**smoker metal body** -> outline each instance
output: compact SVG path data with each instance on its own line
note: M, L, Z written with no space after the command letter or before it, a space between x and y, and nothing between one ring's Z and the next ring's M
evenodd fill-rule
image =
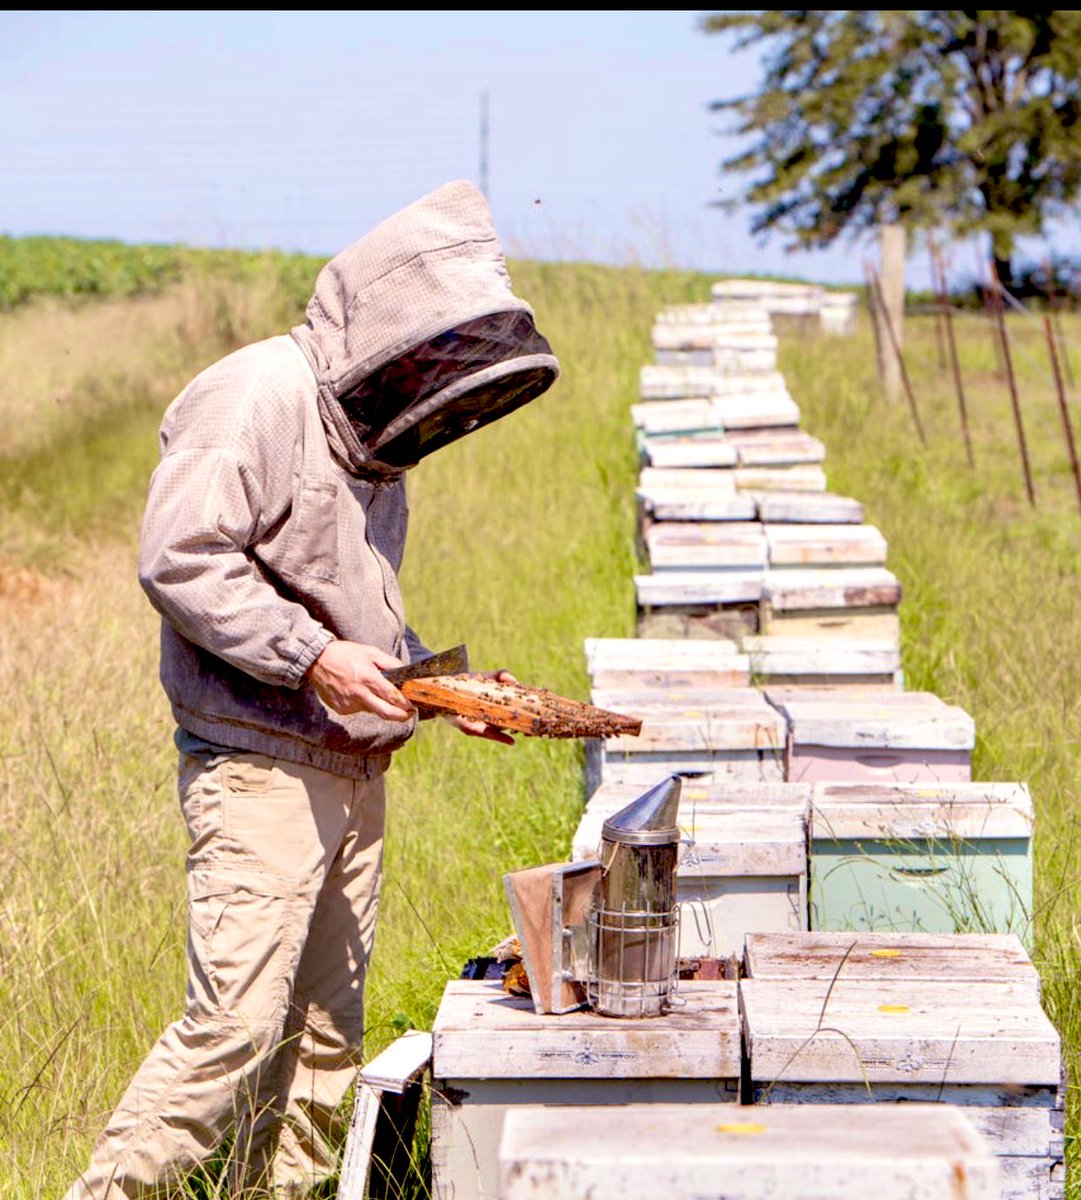
M591 1007L601 1015L636 1018L658 1016L666 1012L675 987L678 946L678 912L676 900L676 875L680 837L677 821L681 779L672 775L608 819L602 827L601 852L602 873L597 902L590 915L592 959L586 994Z

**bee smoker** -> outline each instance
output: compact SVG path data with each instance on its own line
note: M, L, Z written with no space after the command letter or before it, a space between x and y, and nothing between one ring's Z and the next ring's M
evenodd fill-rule
M614 1017L651 1017L667 1012L677 978L678 914L676 902L676 872L680 839L677 818L681 787L681 777L672 775L603 822L600 852L601 875L590 914L590 967L586 984L588 1003L597 1013Z

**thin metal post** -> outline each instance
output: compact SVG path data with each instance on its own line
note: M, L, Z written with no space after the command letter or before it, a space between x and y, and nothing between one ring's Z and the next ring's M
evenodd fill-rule
M994 302L992 287L987 283L986 267L979 255L979 250L977 246L977 281L984 307L988 320L995 360L995 376L1001 379L1005 377L1002 348L996 320L996 307Z
M1070 390L1074 388L1075 382L1061 321L1057 279L1055 275L1052 260L1047 257L1045 264L1048 282L1048 296L1054 327L1061 353L1062 364L1065 369L1065 377Z
M884 301L881 284L876 271L871 267L877 303L884 318L884 323L900 375L920 442L926 447L926 439L919 415L915 397L895 330L892 319Z
M991 274L995 290L994 295L994 307L1005 366L1021 456L1027 494L1031 506L1035 507L1036 501L1024 430L1019 397L1013 368L1005 317L1005 307L1000 294L1001 285L998 280L992 263Z
M939 370L944 372L947 364L944 331L943 332L944 316L941 306L943 288L939 287L938 274L938 263L939 259L937 246L933 234L928 233L928 248L930 257L932 289L936 297L935 327L936 347Z
M880 383L884 383L884 364L878 313L870 267L866 260L864 266L865 285L872 328L874 337L877 375Z
M1050 317L1045 317L1044 324L1047 343L1056 386L1058 401L1071 468L1073 474L1079 509L1081 512L1081 478L1065 390L1057 352L1055 335Z
M968 420L966 399L963 386L949 301L949 293L945 265L937 246L932 243L932 249L938 292L939 308L944 321L959 409L960 419L968 465L974 467L974 457Z

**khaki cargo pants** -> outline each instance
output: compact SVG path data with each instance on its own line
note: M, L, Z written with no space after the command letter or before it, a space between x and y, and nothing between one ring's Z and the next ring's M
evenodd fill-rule
M224 1143L230 1145L228 1167L235 1196L300 1197L336 1169L334 1146L343 1133L335 1112L360 1064L365 973L373 945L381 870L384 818L384 779L355 780L247 752L210 765L182 754L178 788L191 842L187 860L189 891L189 976L185 1014L165 1031L134 1077L93 1150L90 1167L71 1188L66 1200L99 1200L162 1195Z

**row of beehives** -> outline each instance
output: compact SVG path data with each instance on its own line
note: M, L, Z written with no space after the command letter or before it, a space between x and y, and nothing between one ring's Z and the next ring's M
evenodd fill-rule
M679 867L680 955L707 962L739 951L744 939L783 931L793 938L827 936L802 930L942 930L948 947L962 948L961 930L1013 930L1031 936L1033 807L1025 785L971 782L974 725L968 714L928 693L904 693L899 657L899 582L885 567L886 543L853 500L827 494L821 444L798 430L798 412L770 362L737 378L720 366L669 360L642 370L642 401L633 411L643 465L639 483L640 541L652 573L635 577L639 638L587 640L586 652L594 703L643 715L642 736L587 744L587 810L574 837L573 856L593 856L604 817L668 773L686 774L680 820L687 842ZM1039 1197L1062 1194L1061 1135L1056 1142L1029 1158L1026 1171L1011 1165L1006 1194ZM931 1029L961 1028L937 999L920 1006ZM849 1079L818 1080L831 1099L856 1099ZM823 1025L822 995L798 990L784 1006L809 1002ZM1002 1101L1015 1082L1007 1075L983 1081ZM951 1098L968 1106L976 1094L962 1086ZM1058 1079L1062 1062L1057 1045L1050 1060ZM1051 1028L1036 1000L1032 1016ZM917 1072L924 1051L909 1048ZM1020 943L1017 952L1036 975Z
M827 493L823 443L799 429L799 411L776 369L774 335L746 334L735 328L723 335L733 361L724 365L654 363L642 368L641 401L632 408L642 466L637 491L640 549L649 562L650 572L634 577L641 636L804 636L898 644L901 584L885 566L886 544L877 528L863 523L862 506L851 498ZM658 322L653 340L692 345L691 327ZM768 336L771 345L740 352L741 343ZM678 336L657 339L665 329Z
M748 332L771 333L770 316L818 317L822 330L834 333L851 333L854 329L859 296L851 291L829 291L816 285L792 284L759 280L727 279L715 282L711 287L711 303L672 305L658 314L657 326L685 326L694 328L701 339L703 335L702 327L723 323L730 326L742 325ZM682 339L675 344L665 343L663 333L658 336L655 328L655 348L660 352L702 349L703 342L687 347ZM699 360L658 357L658 361L703 361Z
M640 735L590 740L586 746L586 791L591 798L575 842L575 854L588 854L608 797L652 786L670 773L695 778L702 789L685 818L696 829L694 850L680 867L686 953L730 954L746 932L780 929L893 928L1018 930L1028 936L1032 909L1032 801L1025 786L971 783L975 725L968 713L928 692L904 692L899 649L900 584L886 568L886 542L853 499L805 490L803 475L786 490L744 490L738 475L745 439L753 435L756 453L773 446L772 469L783 475L824 457L822 445L793 426L774 427L775 407L758 405L765 394L791 405L773 361L735 375L713 366L688 391L672 376L666 399L647 400L634 411L645 458L638 489L641 540L653 570L635 577L639 637L630 639L587 639L585 647L593 704L642 716ZM665 410L712 402L692 392L707 385L730 398L745 427L741 432L664 421ZM836 799L800 793L800 785L846 785ZM655 449L682 447L678 465L656 465ZM729 341L753 316L740 306ZM654 365L655 371L700 372L703 368ZM662 315L656 328L682 328ZM726 308L714 304L715 325ZM820 465L815 488L826 487ZM709 465L728 454L728 467Z
M507 996L498 982L462 980L448 985L433 1027L432 1161L436 1200L572 1200L576 1197L654 1197L661 1182L673 1200L719 1196L742 1200L781 1195L797 1200L855 1194L872 1185L883 1200L918 1197L1045 1200L1063 1195L1063 1088L1060 1038L1040 1005L1039 976L1014 935L897 933L749 934L741 948L740 979L687 979L669 1013L646 1021L612 1020L585 1009L558 1016L537 1014L528 1000ZM952 1145L949 1171L924 1177L920 1188L906 1170L927 1148L898 1138L931 1136L930 1130L967 1131L967 1143ZM766 1162L730 1178L722 1168L739 1150L731 1137L776 1134L757 1149L788 1168L783 1187ZM937 1110L924 1118L899 1116L899 1101L934 1103ZM812 1120L813 1142L787 1135ZM875 1175L861 1157L869 1147L877 1152ZM969 1177L967 1154L980 1165Z

